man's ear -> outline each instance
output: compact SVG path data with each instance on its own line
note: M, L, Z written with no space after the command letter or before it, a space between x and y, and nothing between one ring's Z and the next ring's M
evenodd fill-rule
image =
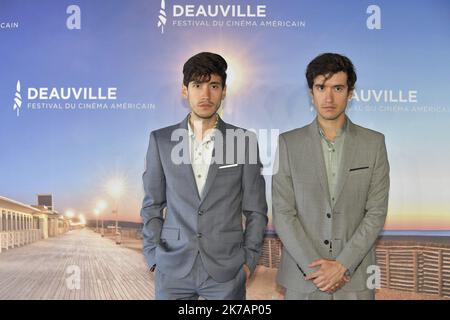
M226 87L226 84L222 92L222 100L224 100L226 96L227 85Z
M312 99L313 97L313 90L311 89L309 89L309 94Z
M183 98L187 99L188 97L188 89L183 83L182 88L182 89L181 93L183 97Z

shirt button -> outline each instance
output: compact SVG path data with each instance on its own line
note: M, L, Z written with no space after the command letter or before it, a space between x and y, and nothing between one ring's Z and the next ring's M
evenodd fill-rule
M203 210L199 210L198 213L199 215L203 215L204 211Z
M325 215L329 218L331 218L331 214L329 213L328 213Z
M325 240L324 243L326 245L330 244L329 243L329 240Z
M333 196L332 201L335 201L335 198Z
M203 177L201 175L197 175L198 179L199 178Z
M202 234L201 233L197 233L197 238L202 238Z

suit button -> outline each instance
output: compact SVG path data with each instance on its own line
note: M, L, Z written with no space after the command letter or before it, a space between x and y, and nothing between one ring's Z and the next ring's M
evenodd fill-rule
M329 243L329 240L325 240L324 243L326 245L330 244Z
M329 213L326 214L327 218L331 218L331 214Z
M198 215L203 215L204 211L203 210L199 210L198 213Z
M197 238L201 238L202 236L202 234L201 233L197 233Z

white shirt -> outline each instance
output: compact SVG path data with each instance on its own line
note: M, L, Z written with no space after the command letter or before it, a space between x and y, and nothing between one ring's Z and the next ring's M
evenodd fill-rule
M208 130L204 136L202 141L200 143L196 138L194 132L189 122L188 121L189 141L190 156L192 168L194 175L199 195L201 198L206 181L208 173L212 158L212 152L214 148L214 130L212 129Z

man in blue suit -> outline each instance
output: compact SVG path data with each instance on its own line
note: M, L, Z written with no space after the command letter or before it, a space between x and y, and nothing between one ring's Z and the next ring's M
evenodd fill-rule
M226 76L227 63L221 56L213 53L203 52L192 57L184 64L182 94L188 101L191 111L181 123L154 131L150 135L150 139L146 160L146 169L143 175L143 182L145 194L141 211L144 227L144 253L148 263L156 272L155 279L156 283L155 290L156 299L196 299L200 296L206 299L245 299L246 280L256 267L262 244L264 231L267 221L267 207L265 195L265 182L261 172L256 136L250 132L225 123L216 113L226 95Z

